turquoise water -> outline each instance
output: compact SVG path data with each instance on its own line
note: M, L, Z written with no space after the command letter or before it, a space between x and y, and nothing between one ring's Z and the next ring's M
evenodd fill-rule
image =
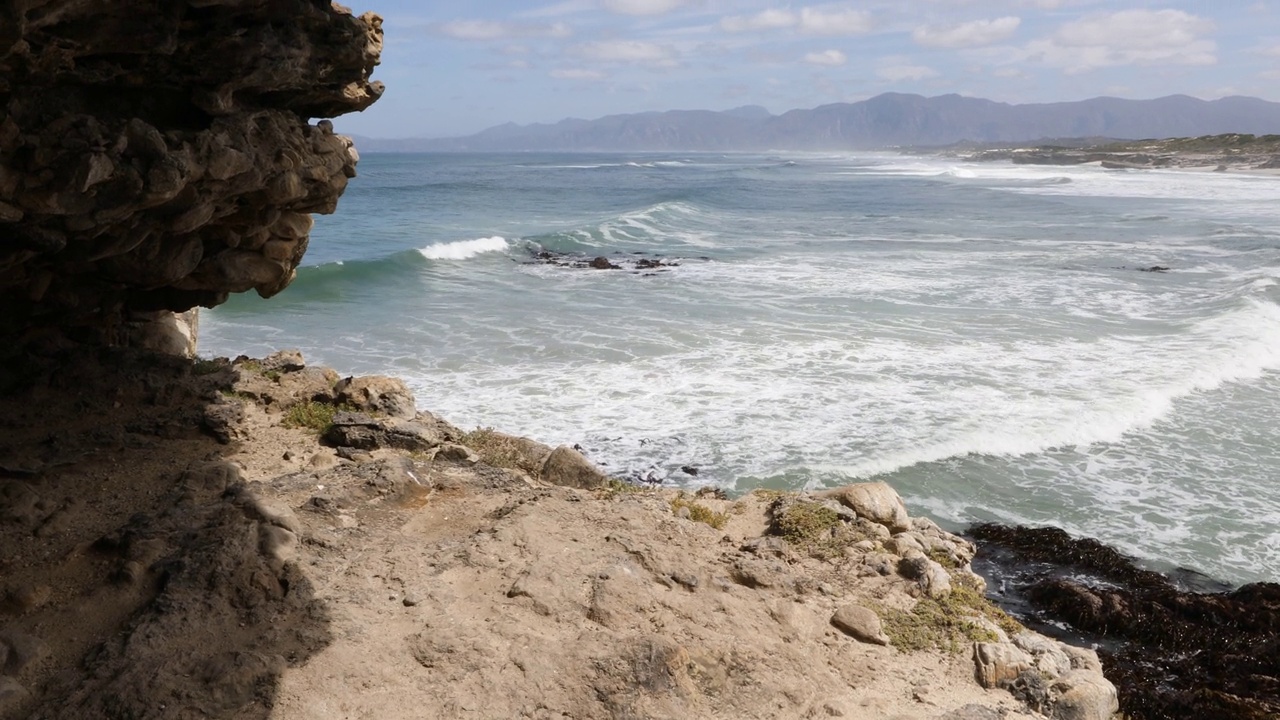
M874 477L894 484L914 509L953 525L978 519L1051 524L1107 541L1148 560L1185 565L1230 581L1276 580L1280 561L1280 304L1280 179L1239 175L976 164L885 155L367 155L336 216L319 218L306 262L292 288L269 302L244 295L203 316L201 346L204 354L261 354L287 346L345 372L398 374L412 384L421 405L464 427L487 425L554 443L578 443L613 472L685 485L819 487ZM537 250L621 259L660 254L680 265L657 273L564 268L530 262ZM684 464L701 468L696 478L679 471Z

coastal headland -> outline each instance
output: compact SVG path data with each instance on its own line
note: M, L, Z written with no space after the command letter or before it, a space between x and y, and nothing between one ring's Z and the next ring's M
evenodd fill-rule
M1183 169L1280 175L1280 135L1257 135L1236 133L1211 136L1138 140L1084 140L1003 145L961 145L939 151L943 156L978 162L1005 161L1023 165L1051 165L1063 166L1093 164L1109 169Z
M985 582L970 570L975 546L908 512L891 487L873 482L820 493L757 492L741 497L638 487L610 479L570 447L553 448L488 429L466 432L422 411L400 381L381 377L343 379L286 351L261 360L191 360L107 348L30 361L21 390L3 399L6 438L1 482L4 596L4 717L601 717L1108 718L1116 708L1116 690L1102 675L1096 654L1031 633L984 598Z

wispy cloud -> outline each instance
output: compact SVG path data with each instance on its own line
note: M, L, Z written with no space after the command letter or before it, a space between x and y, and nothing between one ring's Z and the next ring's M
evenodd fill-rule
M871 31L873 27L871 15L866 11L846 9L840 10L828 10L806 7L800 12L799 25L801 31L809 34L850 36L864 34Z
M474 20L457 20L441 24L434 29L440 34L455 39L473 41L491 41L523 37L541 37L564 38L572 35L572 30L566 23L526 23L476 19Z
M1212 21L1178 10L1131 10L1097 13L1063 25L1052 36L1028 43L1021 58L1013 57L1014 61L1023 59L1062 69L1071 75L1108 67L1130 65L1211 65L1217 62L1215 42L1202 37L1216 29Z
M569 54L588 60L605 63L634 64L668 67L676 65L676 53L672 48L653 43L635 40L603 40L579 44L569 49Z
M806 7L797 12L788 9L767 9L756 14L727 16L721 19L720 28L731 33L752 32L785 29L795 29L805 34L829 36L846 36L866 34L873 26L871 15L866 11L846 9L827 9Z
M601 6L605 9L618 14L638 16L662 15L673 11L687 4L689 0L601 0Z
M884 65L877 69L877 76L886 81L893 82L918 81L939 76L938 72L932 68L921 65L892 63Z
M839 66L844 65L847 61L847 56L841 51L834 49L831 49L820 52L812 52L805 55L802 60L807 63L823 66Z
M769 9L753 15L745 16L741 15L724 17L721 21L721 26L726 32L736 33L786 28L793 27L798 23L798 17L792 11L784 9Z
M580 68L562 68L551 70L549 74L552 78L580 81L601 81L608 78L608 74L600 70Z
M1012 16L989 20L979 20L947 26L922 26L915 29L912 34L914 41L921 46L939 48L956 48L988 46L1006 39L1015 33L1021 22L1020 18Z

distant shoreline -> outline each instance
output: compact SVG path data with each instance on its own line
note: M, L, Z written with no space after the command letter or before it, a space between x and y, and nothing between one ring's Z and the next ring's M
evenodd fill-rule
M1187 138L1109 142L1077 147L1068 147L1055 143L998 147L987 146L954 147L910 154L932 154L975 162L1009 161L1015 164L1061 166L1092 165L1110 169L1167 169L1209 172L1229 172L1271 176L1280 175L1280 135L1255 136L1245 133Z

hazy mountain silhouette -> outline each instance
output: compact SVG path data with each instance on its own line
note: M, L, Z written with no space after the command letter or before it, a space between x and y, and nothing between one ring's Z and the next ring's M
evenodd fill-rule
M804 150L867 149L907 146L942 146L964 141L986 143L1035 141L1047 138L1100 137L1123 139L1182 137L1229 133L1280 134L1280 104L1249 97L1229 97L1209 102L1180 94L1146 101L1103 97L1075 102L1014 105L952 94L929 98L917 95L886 93L858 103L838 103L772 115L759 106L746 106L726 111L675 111L612 115L594 120L568 119L552 124L517 125L509 122L467 137L440 139L388 140L361 138L358 146L365 151L653 151Z

